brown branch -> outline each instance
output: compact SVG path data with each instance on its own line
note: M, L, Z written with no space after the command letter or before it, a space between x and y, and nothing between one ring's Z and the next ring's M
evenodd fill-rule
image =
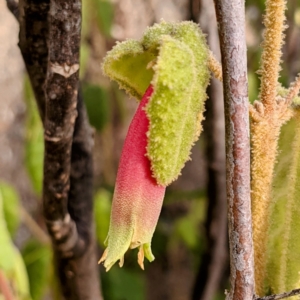
M50 6L49 23L49 58L48 71L45 86L45 109L44 131L45 145L44 168L43 201L44 214L49 232L54 242L61 252L68 256L78 255L82 254L86 246L83 240L79 238L75 222L72 220L68 211L68 197L70 185L71 151L74 128L77 112L76 108L77 104L78 85L79 75L79 54L81 22L81 2L69 0L67 1L51 0Z
M42 122L44 122L45 108L45 99L44 86L46 78L48 61L48 48L47 44L48 40L48 14L50 6L50 0L42 0L38 1L34 0L19 0L20 24L19 45L26 67L28 73L38 106Z
M69 258L64 257L63 253L57 249L55 254L56 258L57 268L63 293L66 299L83 300L83 299L98 300L102 299L100 292L99 276L93 228L93 170L92 150L93 146L93 140L92 131L89 124L81 93L79 91L78 104L77 106L78 114L75 125L72 149L70 184L70 188L68 204L68 210L72 218L76 223L76 227L79 235L86 245L84 253L78 257L73 256Z
M285 292L280 294L275 294L259 298L255 298L254 300L278 300L288 298L296 295L300 295L300 289L295 289L289 292Z
M46 96L45 133L44 195L44 213L54 246L57 268L64 296L68 299L101 299L96 260L95 248L92 227L92 137L81 97L77 101L78 91L80 32L81 26L81 0L66 0L68 1L51 0L49 22L49 69L45 87Z
M20 0L20 47L29 75L39 109L40 114L44 124L46 141L44 191L44 211L53 243L57 270L65 299L78 300L85 299L102 300L99 284L99 277L93 229L92 206L93 177L92 156L93 137L81 95L77 95L78 85L78 74L77 70L79 50L81 10L81 2L63 1L53 2L51 19L49 17L50 1ZM49 70L47 83L48 61L48 45L49 47ZM49 40L49 20L52 27ZM65 6L63 12L60 5ZM67 4L69 9L65 11Z
M225 108L226 140L226 171L228 211L231 274L230 275L231 290L227 297L228 300L248 300L253 299L254 287L253 249L252 240L251 215L250 188L250 154L249 131L248 93L247 88L247 66L245 32L245 15L244 2L237 0L215 0L215 6L219 27L219 31L222 59Z

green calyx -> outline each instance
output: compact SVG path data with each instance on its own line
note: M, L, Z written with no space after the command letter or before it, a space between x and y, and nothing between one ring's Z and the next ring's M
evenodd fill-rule
M150 123L148 137L147 155L151 162L151 168L154 176L159 184L165 186L177 179L185 163L189 159L191 148L200 135L201 129L201 122L204 109L204 102L207 98L206 91L210 76L207 62L209 52L204 35L196 24L191 22L169 23L163 21L147 29L141 41L128 40L122 43L118 43L107 55L103 64L104 73L119 84L130 96L141 99L148 86L152 83L154 91L146 108L146 112Z

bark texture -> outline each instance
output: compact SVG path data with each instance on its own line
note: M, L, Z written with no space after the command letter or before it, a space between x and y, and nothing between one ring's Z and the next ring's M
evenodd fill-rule
M226 173L229 229L230 257L231 272L230 277L231 289L227 296L227 300L248 300L253 299L254 289L253 247L252 242L251 212L250 191L250 154L249 131L248 93L247 88L247 66L245 32L245 16L244 1L238 0L215 0L215 5L218 23L222 57L225 109L226 139Z
M60 249L67 256L80 255L84 249L85 245L81 239L78 239L76 226L68 212L68 195L70 187L71 153L73 135L76 117L77 117L77 101L79 73L79 56L81 20L81 5L80 1L51 1L49 19L49 54L48 71L45 86L45 109L44 132L45 145L43 194L44 214L50 234L54 237L53 241L57 243Z
M65 299L79 300L83 299L98 300L103 299L100 290L99 277L93 228L92 208L93 198L93 163L92 159L93 137L81 95L78 91L79 73L79 55L81 20L81 1L46 1L20 0L18 10L8 2L8 6L15 16L20 15L20 47L32 85L45 131L45 150L43 194L44 214L53 245L56 266L63 294Z
M32 86L38 106L42 121L44 121L45 109L45 99L44 86L47 74L48 56L48 48L47 44L48 40L49 28L47 20L50 7L50 0L43 0L39 1L33 0L19 0L19 12L14 14L19 16L20 29L19 40L19 45Z
M66 257L65 253L58 247L54 246L57 271L59 275L62 292L66 299L77 300L87 299L92 300L98 300L103 299L100 290L99 277L96 248L94 236L92 207L93 199L93 165L92 154L93 142L92 131L88 122L87 116L81 95L79 92L77 108L78 114L75 125L72 148L70 183L70 188L68 202L68 212L76 225L77 233L77 243L83 243L85 246L81 255L75 251L70 257ZM66 241L71 240L70 235Z

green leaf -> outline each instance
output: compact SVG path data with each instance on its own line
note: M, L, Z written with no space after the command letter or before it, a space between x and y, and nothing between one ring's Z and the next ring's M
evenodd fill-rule
M23 259L26 266L27 271L29 279L30 290L33 300L38 300L42 299L48 286L52 269L51 263L52 261L52 253L49 245L44 245L34 240L29 240L25 246L22 250Z
M270 227L268 236L267 253L267 276L265 282L265 288L273 293L279 293L294 289L299 287L300 277L300 254L299 250L300 244L300 235L299 230L300 224L300 220L299 216L300 212L299 200L300 196L300 188L299 184L300 174L300 116L298 111L297 117L282 127L282 131L280 136L278 162L275 168L275 174L273 182L272 199L272 205L270 209Z
M148 64L155 59L157 53L156 49L152 50L146 51L139 41L128 40L121 43L117 43L104 59L103 66L103 72L112 79L118 82L119 86L127 92L130 96L135 97L140 100L149 85L154 73L153 72L152 68L147 68Z
M84 99L86 106L89 119L91 125L100 131L104 128L107 123L109 119L109 114L110 112L108 103L109 97L107 91L99 86L88 84L83 85L83 93Z
M25 78L25 97L27 108L26 130L25 153L25 164L35 192L39 195L41 195L42 188L43 168L44 150L43 131L43 127L41 122L36 104L34 97L28 78Z
M3 210L4 216L6 223L7 228L11 237L13 237L15 234L20 224L20 204L19 197L17 193L13 187L5 183L1 182L0 183L0 197L2 197L3 205Z
M111 193L106 190L102 189L96 193L96 194L94 198L94 216L96 225L96 229L97 239L99 244L104 247L105 246L105 242L107 235L108 230L109 232L110 213L111 209L111 200L112 196Z
M159 55L155 69L155 75L152 83L154 87L154 92L146 109L147 114L150 120L150 124L148 136L147 154L150 159L153 173L159 184L168 185L180 175L180 172L190 155L191 146L194 144L200 122L198 118L202 104L199 100L199 94L194 96L194 87L196 83L196 75L195 63L192 51L183 43L167 36L162 37L162 44L160 48Z
M107 55L103 64L103 70L105 74L119 83L120 87L132 96L140 99L150 83L155 87L146 110L150 123L148 135L148 141L147 154L151 162L152 172L158 183L165 186L177 179L185 163L190 157L191 148L199 136L202 129L200 123L203 117L204 103L207 97L206 90L210 76L207 64L208 60L208 49L204 35L196 24L191 22L169 23L163 21L147 29L141 41L128 40L115 46Z

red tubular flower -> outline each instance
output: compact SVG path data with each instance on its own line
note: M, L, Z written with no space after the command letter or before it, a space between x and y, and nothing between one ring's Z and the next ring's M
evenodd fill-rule
M165 192L165 187L158 185L156 181L152 176L150 166L150 162L146 155L147 139L147 134L149 126L149 121L145 112L145 107L153 92L153 87L150 85L144 95L130 125L126 139L123 148L119 165L113 199L110 226L107 241L107 247L99 262L103 262L107 272L118 259L121 267L124 261L124 255L127 250L139 247L138 262L142 269L144 269L143 261L145 255L149 261L153 261L154 257L151 251L151 241L158 219L160 213Z

